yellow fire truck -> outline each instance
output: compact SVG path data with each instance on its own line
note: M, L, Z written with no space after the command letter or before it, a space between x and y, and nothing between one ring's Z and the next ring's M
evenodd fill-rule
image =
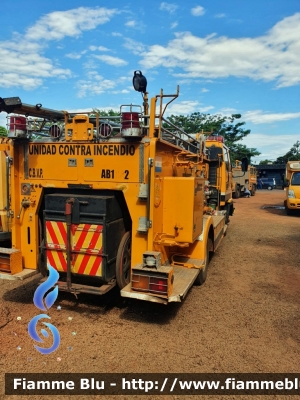
M215 251L226 232L229 216L233 214L231 171L229 152L221 136L190 135L174 125L164 116L167 106L180 94L165 95L163 90L148 103L147 81L140 71L135 71L133 80L134 88L143 94L143 107L131 104L120 106L120 116L110 117L84 113L73 114L44 108L41 104L31 105L25 104L17 97L0 99L0 110L9 113L9 136L0 142L5 193L2 197L1 217L6 220L5 228L10 236L11 246L0 247L0 272L17 276L37 270L46 278L49 264L59 272L58 289L76 294L81 292L103 294L118 284L122 296L162 303L181 301L194 283L203 284L206 278L210 253Z
M236 160L236 164L232 167L233 187L233 198L239 198L246 188L250 191L252 196L254 196L257 188L257 172L255 167L247 164L249 163L246 157L242 161Z
M285 183L286 191L286 199L284 200L284 204L287 215L291 215L295 212L300 211L300 161L288 161L286 167Z

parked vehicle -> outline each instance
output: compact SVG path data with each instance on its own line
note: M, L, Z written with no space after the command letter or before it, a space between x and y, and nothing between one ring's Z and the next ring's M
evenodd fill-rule
M134 88L143 94L143 106L125 105L120 106L120 115L102 118L93 114L73 114L63 111L46 109L40 105L23 104L19 97L0 98L0 111L9 112L9 138L0 139L0 150L2 157L0 172L6 192L0 195L11 239L11 247L0 247L0 279L9 275L26 276L38 269L46 280L50 266L59 272L57 284L59 290L77 294L81 292L102 295L118 285L122 296L159 303L180 302L194 283L203 284L206 278L211 253L216 251L226 233L230 216L234 211L231 186L232 175L229 151L221 135L206 136L202 133L191 136L165 119L164 114L171 97L174 101L180 94L168 95L161 94L152 98L149 107L146 89L146 78L136 70L133 80ZM39 124L36 130L30 129L32 121Z
M300 161L288 161L286 167L285 185L286 189L286 199L284 200L284 204L286 211L287 215L291 215L295 212L300 210Z
M233 190L233 198L238 198L244 194L245 189L248 189L250 191L252 196L254 196L257 188L257 172L255 167L248 165L248 161L246 158L241 161L237 160L235 165L232 169L233 179L234 182L232 192Z
M266 189L271 190L276 189L276 182L275 178L261 178L262 186L263 189Z

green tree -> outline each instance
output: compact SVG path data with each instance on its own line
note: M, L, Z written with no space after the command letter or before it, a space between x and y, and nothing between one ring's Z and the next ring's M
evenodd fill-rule
M300 160L300 141L296 141L291 148L286 154L282 156L277 158L275 162L278 163L287 163L287 161L296 161Z
M99 117L105 117L116 116L120 116L120 112L115 111L112 109L108 110L108 111L97 109L93 109L93 113L96 115L97 114L101 116Z
M1 137L6 136L7 136L7 131L5 127L1 126L0 127L0 135Z
M259 163L259 165L264 165L273 164L273 161L266 159L265 160L261 160Z
M167 118L170 122L184 130L187 133L191 134L201 132L207 133L208 132L215 134L224 136L225 142L229 148L231 153L231 160L233 161L237 159L241 160L243 157L247 157L250 162L252 157L261 154L256 148L246 148L248 147L237 142L241 141L245 137L250 134L250 129L244 129L245 122L237 121L241 119L241 114L233 114L229 117L218 115L203 114L199 112L195 112L188 116L179 115L179 116L172 115Z

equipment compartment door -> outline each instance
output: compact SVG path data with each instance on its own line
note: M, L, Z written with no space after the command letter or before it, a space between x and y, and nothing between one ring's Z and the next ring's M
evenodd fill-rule
M71 230L71 273L79 274L102 277L102 237L103 225L89 224L88 223L76 225L72 223ZM67 272L67 261L66 246L67 236L66 223L61 221L46 221L46 250L47 264L49 264L61 272Z

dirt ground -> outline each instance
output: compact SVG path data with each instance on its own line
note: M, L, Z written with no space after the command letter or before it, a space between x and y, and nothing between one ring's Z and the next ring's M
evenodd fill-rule
M28 322L40 312L33 304L33 295L40 276L35 276L22 282L18 281L0 280L0 398L6 400L16 398L12 396L4 396L4 372L30 372L85 373L124 372L151 373L215 372L234 373L241 372L300 373L299 361L300 357L300 260L299 256L300 238L300 216L286 216L283 208L284 190L259 190L254 197L235 199L235 214L231 219L227 234L210 263L207 281L202 287L194 286L182 303L171 304L167 306L134 300L124 301L115 290L102 297L81 294L78 300L71 294L61 293L48 314L62 336L58 350L47 356L37 352L27 330ZM163 399L196 398L196 396L139 396L144 399ZM23 396L22 399L45 399L45 396ZM84 396L71 396L72 399L84 399ZM101 398L89 395L88 399ZM63 400L68 396L56 396ZM140 398L135 396L119 398ZM276 396L266 396L270 400ZM235 396L225 396L229 399Z

